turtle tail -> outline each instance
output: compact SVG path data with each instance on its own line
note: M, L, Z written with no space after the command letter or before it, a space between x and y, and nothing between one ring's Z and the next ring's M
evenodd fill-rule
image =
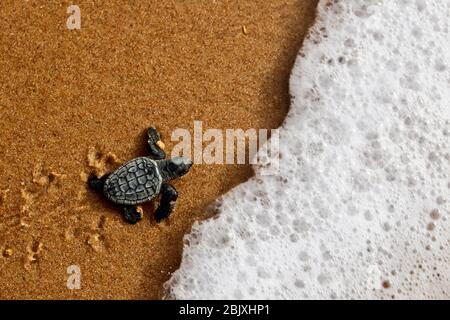
M103 190L104 184L106 180L107 176L104 176L100 178L94 175L91 175L88 179L88 184L91 189L98 192L102 192Z

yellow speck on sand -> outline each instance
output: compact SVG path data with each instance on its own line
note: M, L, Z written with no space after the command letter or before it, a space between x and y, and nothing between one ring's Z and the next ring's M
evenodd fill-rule
M5 249L3 252L3 256L5 257L9 257L13 255L13 249L9 248Z

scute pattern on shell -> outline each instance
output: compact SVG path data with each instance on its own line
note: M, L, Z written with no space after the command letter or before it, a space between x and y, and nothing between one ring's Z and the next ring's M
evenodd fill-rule
M133 205L148 201L155 197L160 191L162 180L155 162L147 157L141 157L132 160L126 163L110 174L105 182L104 189L104 193L108 199L118 204Z

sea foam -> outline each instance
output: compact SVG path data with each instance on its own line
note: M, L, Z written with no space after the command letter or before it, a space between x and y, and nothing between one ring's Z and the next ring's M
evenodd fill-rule
M450 0L336 0L320 2L317 20L299 55L290 80L291 108L280 132L281 171L279 175L263 176L257 166L255 178L233 189L220 200L217 216L196 225L187 237L181 265L166 285L169 295L181 299L236 299L372 298L450 298L450 176L450 35L449 30Z

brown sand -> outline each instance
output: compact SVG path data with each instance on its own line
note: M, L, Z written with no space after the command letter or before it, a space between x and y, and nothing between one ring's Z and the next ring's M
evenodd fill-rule
M120 162L146 153L144 131L148 125L156 125L163 133L168 151L174 145L169 138L171 131L178 127L192 129L194 120L202 120L206 128L276 128L289 110L288 79L291 68L308 26L312 22L317 0L234 1L208 0L194 1L75 1L81 8L82 30L66 30L67 7L73 1L28 1L2 0L0 11L0 212L0 298L161 298L163 284L180 263L183 236L195 221L204 218L203 208L221 194L250 177L252 173L250 166L202 165L194 167L189 175L174 182L180 194L178 206L169 221L157 225L151 216L153 205L144 205L145 219L136 226L127 225L114 207L86 188L85 175L96 167L114 168ZM73 264L79 265L82 273L82 290L66 289L66 268Z

